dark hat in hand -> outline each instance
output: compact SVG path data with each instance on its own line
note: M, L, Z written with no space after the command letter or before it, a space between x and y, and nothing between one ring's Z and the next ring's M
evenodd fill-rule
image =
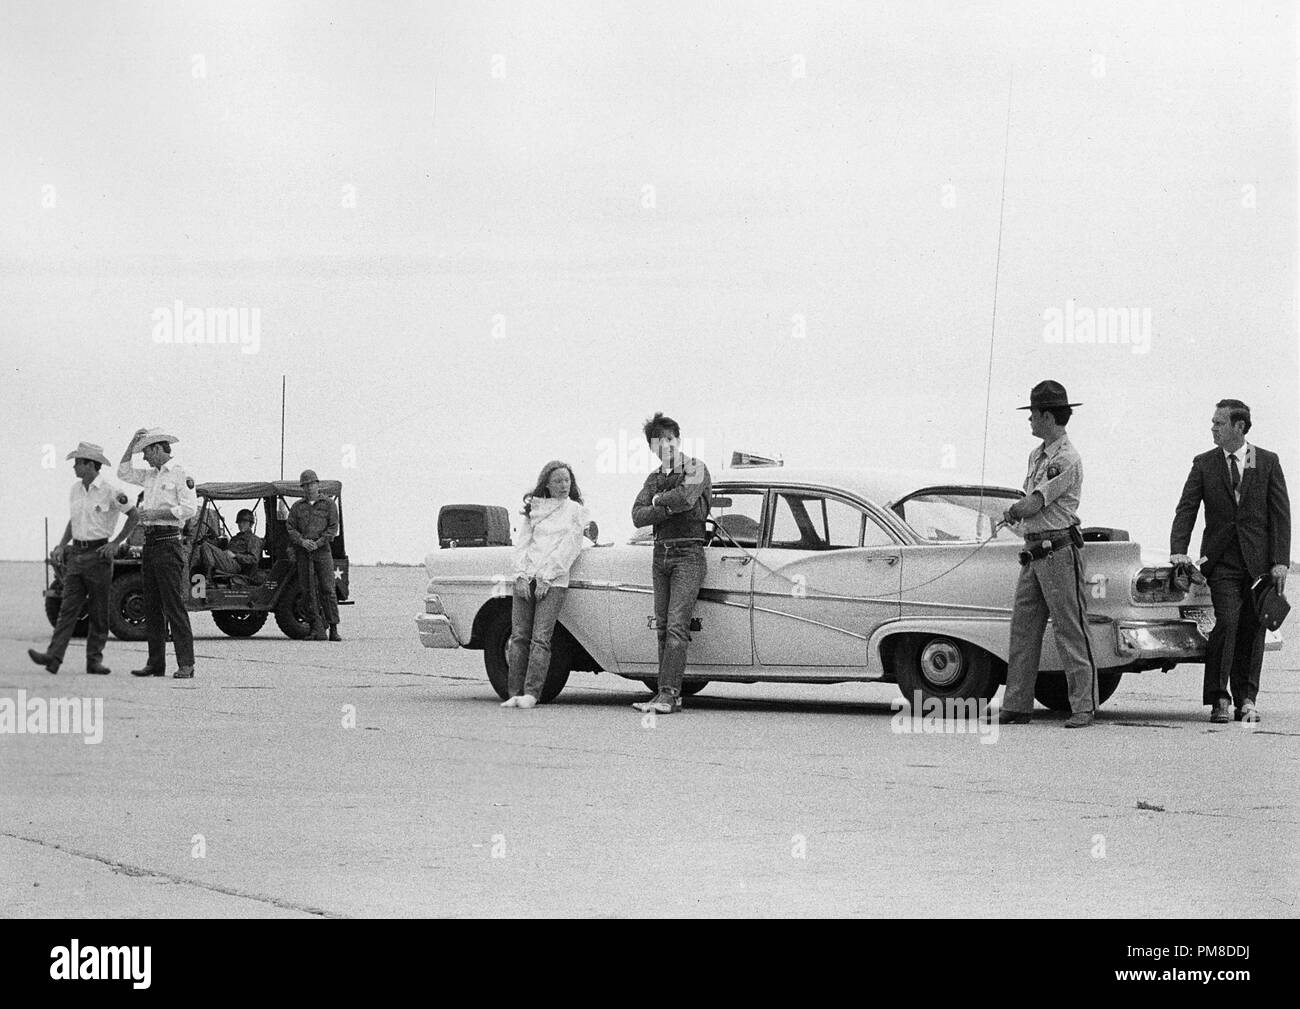
M1041 410L1060 407L1077 407L1083 404L1068 402L1069 398L1063 385L1052 380L1046 380L1037 384L1032 390L1029 405L1016 408L1023 410Z

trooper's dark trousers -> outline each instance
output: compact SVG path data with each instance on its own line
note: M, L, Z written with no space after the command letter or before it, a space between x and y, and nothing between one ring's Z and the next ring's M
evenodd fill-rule
M80 548L70 544L66 549L62 575L62 602L48 653L54 660L62 661L76 625L84 611L88 617L88 630L86 642L86 656L87 668L101 663L109 629L108 612L113 561L102 557L96 548Z
M322 617L331 626L339 623L339 613L335 588L334 561L329 544L322 544L317 550L309 552L301 548L295 548L299 583L304 599L303 608L313 629L319 628Z
M148 648L147 669L158 670L165 668L165 641L170 626L177 661L179 666L192 666L194 662L193 640L189 616L185 604L186 583L185 576L186 567L183 546L179 535L158 536L149 532L146 537L142 560L143 590Z
M1255 702L1259 687L1265 637L1265 629L1258 619L1250 590L1251 581L1239 548L1233 544L1207 574L1215 615L1215 625L1208 639L1204 668L1203 703L1209 707L1219 700L1232 700L1239 709L1245 701Z

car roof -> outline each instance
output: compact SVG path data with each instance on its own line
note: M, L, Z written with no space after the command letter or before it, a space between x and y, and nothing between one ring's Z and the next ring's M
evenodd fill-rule
M978 493L980 482L946 470L911 470L860 468L800 468L763 466L721 469L712 479L713 484L755 484L763 486L775 484L839 489L886 507L917 491L931 487L966 488ZM986 490L1019 496L1022 492L1012 487L984 484Z
M278 481L246 482L211 482L200 484L196 487L196 494L215 500L243 500L276 496L288 498L304 497L304 491L297 481L280 480ZM341 492L341 480L320 480L319 485L320 494L337 498Z

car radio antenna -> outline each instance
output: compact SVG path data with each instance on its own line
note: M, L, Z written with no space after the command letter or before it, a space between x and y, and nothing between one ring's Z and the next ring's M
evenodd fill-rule
M991 393L991 389L996 327L996 314L999 280L1006 190L1013 79L1013 68L1009 68L1007 110L1004 144L1004 157L1002 169L1002 183L999 213L999 222L995 268L991 325L986 383L986 397L983 442L981 456L979 513L983 513L983 505Z
M280 479L284 480L284 448L285 414L286 382L286 376L282 373L282 406L281 419L280 442Z

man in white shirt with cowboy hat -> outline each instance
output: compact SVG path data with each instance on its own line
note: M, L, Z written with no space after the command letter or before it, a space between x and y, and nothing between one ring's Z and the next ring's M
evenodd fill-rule
M193 638L186 605L186 562L182 540L183 525L198 512L194 482L171 457L170 446L180 439L158 428L138 429L123 454L117 473L120 480L144 487L144 499L139 511L139 520L146 530L142 566L148 657L145 667L131 672L137 676L165 676L165 643L169 625L178 663L174 678L192 678L194 674ZM130 459L136 451L141 452L150 469L133 470Z
M108 618L113 559L136 525L137 511L128 495L110 483L99 471L109 461L100 446L83 441L64 458L73 460L77 480L70 489L70 518L59 543L51 553L51 559L62 568L62 603L49 648L43 653L29 648L28 657L51 673L58 672L75 626L85 611L89 624L86 642L86 671L91 674L107 675L111 670L101 662L109 630ZM128 516L117 538L112 538L119 513Z

